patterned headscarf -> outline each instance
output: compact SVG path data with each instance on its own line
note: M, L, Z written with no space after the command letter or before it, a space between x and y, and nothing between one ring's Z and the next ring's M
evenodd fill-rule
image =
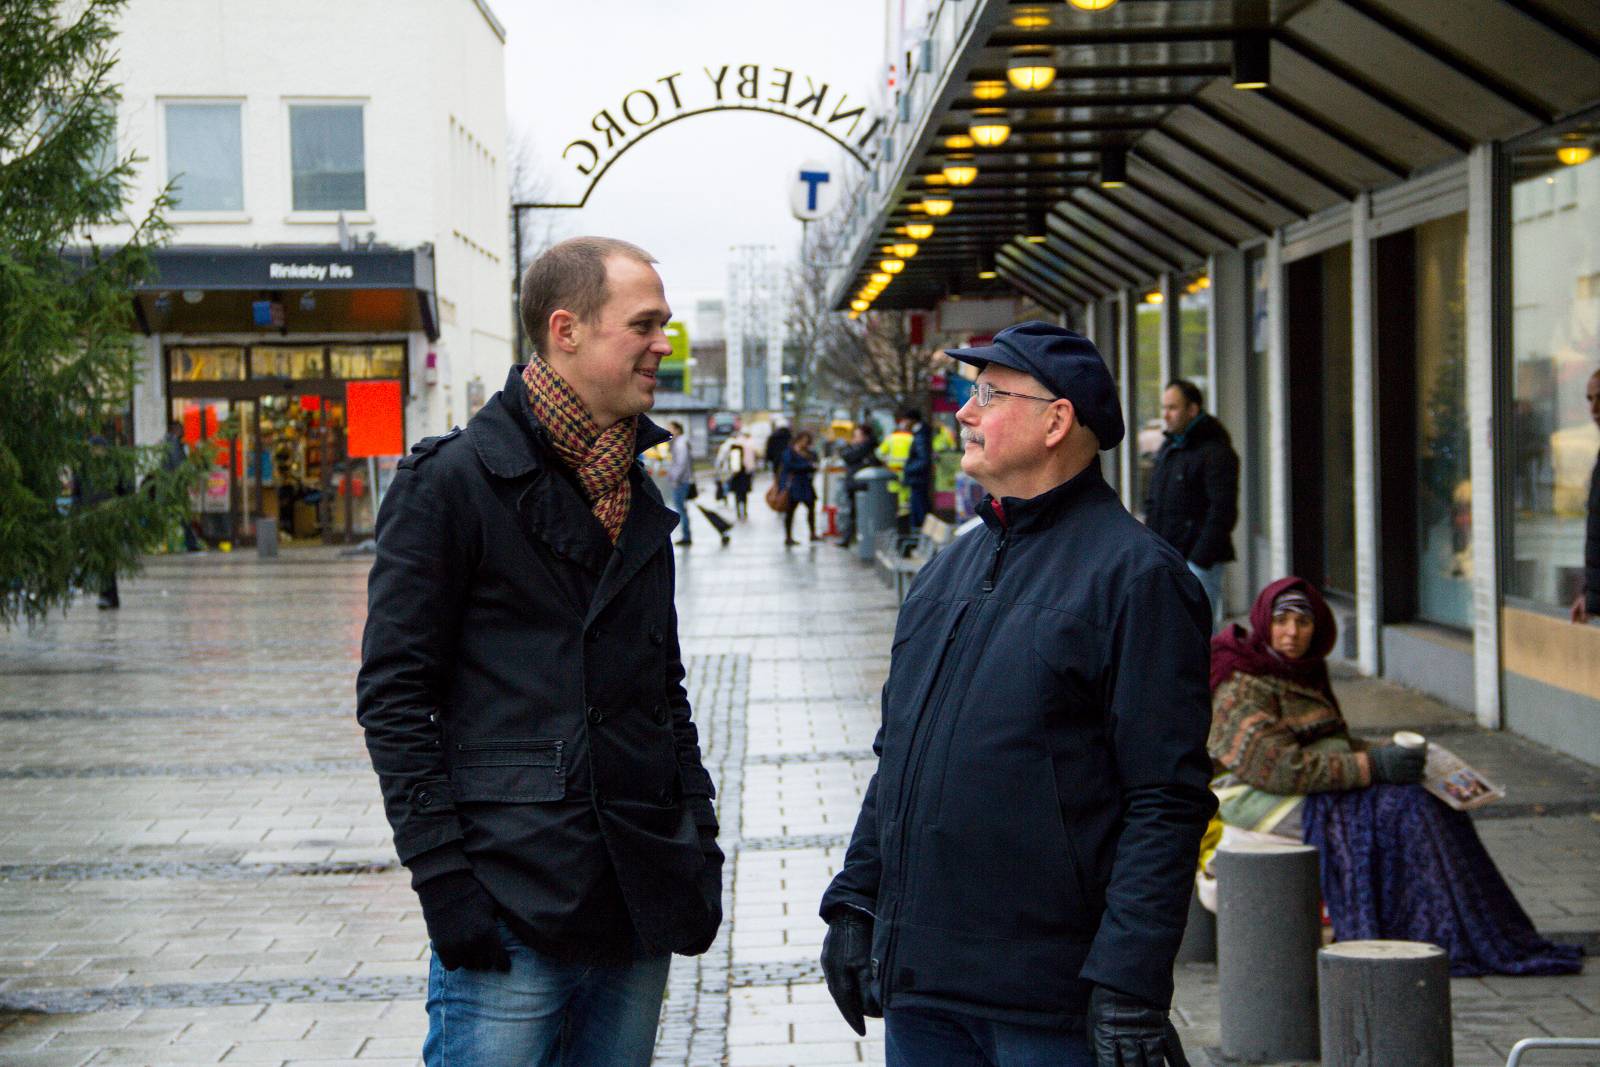
M1212 638L1210 682L1213 691L1235 672L1281 678L1320 692L1336 710L1339 706L1332 690L1326 660L1336 643L1337 626L1333 613L1312 583L1294 575L1270 583L1258 596L1251 613L1251 631L1234 624ZM1311 643L1305 655L1297 660L1287 659L1271 648L1270 641L1272 619L1279 600L1292 595L1305 602L1314 621Z
M529 390L529 399L535 416L548 432L559 457L575 472L587 502L614 544L618 539L631 505L631 486L627 475L635 459L637 418L626 418L601 431L574 389L543 359L532 357L521 375Z

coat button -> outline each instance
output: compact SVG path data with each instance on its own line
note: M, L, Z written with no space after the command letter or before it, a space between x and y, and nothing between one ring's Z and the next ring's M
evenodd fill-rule
M655 722L659 725L665 725L668 721L669 716L666 708L662 704L657 704L653 709L653 717Z
M664 636L661 630L658 626L652 625L649 632L649 638L652 643L659 646L664 642Z
M664 787L658 791L658 800L660 804L664 806L670 805L674 802L672 792L669 787Z
M432 805L434 799L432 792L425 789L417 792L414 799L417 805L421 808L426 808Z
M592 724L598 725L603 721L604 715L602 711L596 707L590 705L587 709L587 719Z

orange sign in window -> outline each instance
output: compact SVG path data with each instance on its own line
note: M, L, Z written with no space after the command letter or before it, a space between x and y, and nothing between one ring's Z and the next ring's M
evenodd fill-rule
M395 379L345 382L347 426L348 455L353 458L402 455L404 451L403 412L400 382Z

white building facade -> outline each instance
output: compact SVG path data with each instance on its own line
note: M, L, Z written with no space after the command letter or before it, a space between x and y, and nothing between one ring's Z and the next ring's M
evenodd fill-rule
M381 459L466 420L501 383L513 359L503 29L484 0L234 0L132 0L119 25L118 151L141 157L131 212L136 219L171 183L173 240L157 254L157 277L134 296L147 351L132 414L137 442L157 442L175 419L191 442L214 439L222 453L201 501L201 527L210 539L248 541L263 517L294 538L341 539L371 531L378 482L394 461ZM126 229L94 233L100 244L126 239Z

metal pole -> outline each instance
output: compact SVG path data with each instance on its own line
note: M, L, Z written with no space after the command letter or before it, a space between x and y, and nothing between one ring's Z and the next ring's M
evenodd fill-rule
M515 336L514 362L520 362L523 356L524 338L522 322L518 304L522 271L522 206L514 204L512 208L513 218L513 256L514 270L512 292L513 296L512 307Z

